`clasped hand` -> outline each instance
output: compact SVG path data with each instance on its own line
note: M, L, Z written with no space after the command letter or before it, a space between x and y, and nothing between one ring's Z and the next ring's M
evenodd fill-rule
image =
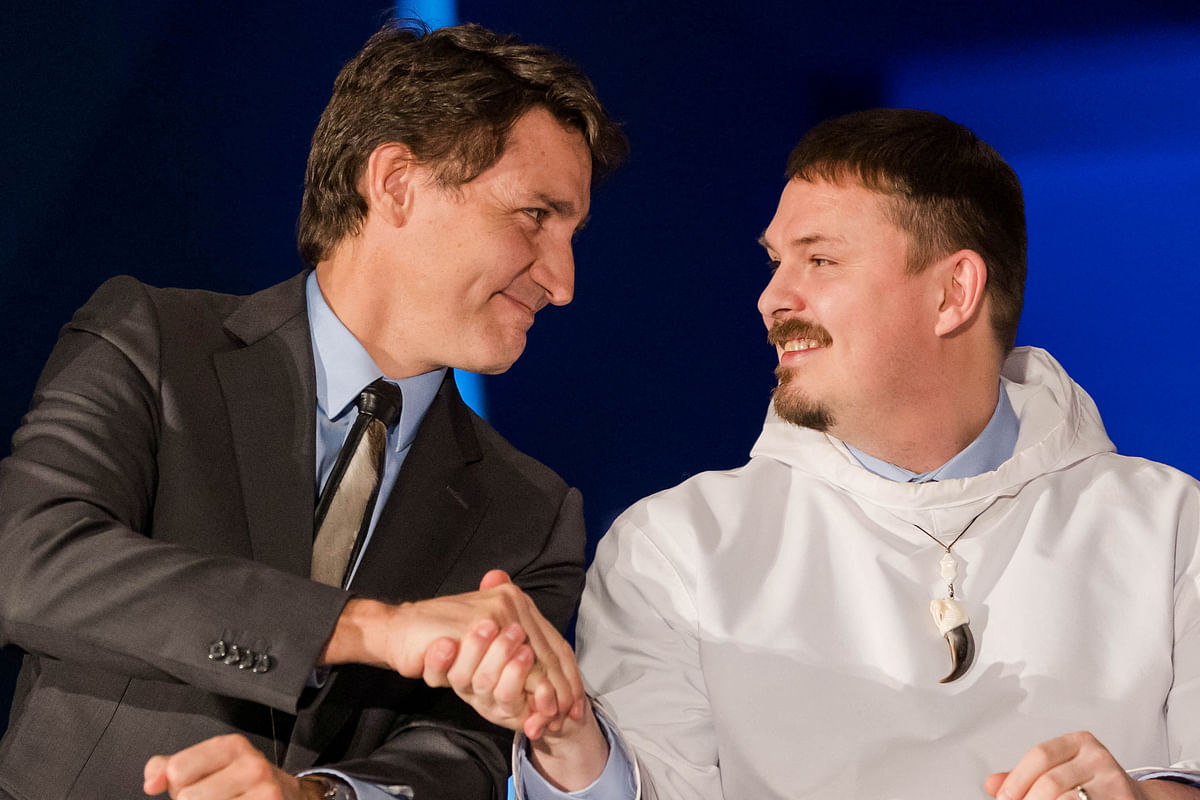
M187 800L192 797L213 800L259 797L280 800L305 800L299 780L274 766L241 734L231 734L212 738L169 756L158 755L151 758L144 767L143 791L149 796L167 792L174 800Z
M522 730L532 739L539 739L547 729L558 731L568 717L577 720L582 719L585 698L581 679L570 647L523 593L512 584L505 573L497 570L486 574L480 584L480 592L498 591L510 598L515 591L514 614L477 616L466 633L456 640L446 637L439 638L426 648L421 666L421 677L431 686L450 687L485 719L512 730Z
M996 773L988 777L984 787L987 793L998 800L1075 800L1085 796L1093 800L1179 800L1200 798L1200 791L1180 783L1162 780L1136 781L1131 779L1114 757L1090 732L1082 731L1061 736L1038 745L1027 752L1009 772ZM1077 787L1083 787L1084 793L1080 794Z

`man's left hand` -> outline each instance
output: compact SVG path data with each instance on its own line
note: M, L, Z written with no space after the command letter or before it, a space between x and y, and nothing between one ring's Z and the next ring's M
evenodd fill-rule
M1132 779L1104 746L1090 732L1083 731L1061 736L1038 745L1027 752L1009 772L992 774L985 782L985 791L998 800L1081 800L1085 797L1095 800L1179 800L1200 798L1200 790L1176 782L1157 780L1140 782Z
M212 738L169 756L158 755L151 758L144 767L144 791L148 796L168 792L171 798L203 797L207 800L225 800L234 798L269 797L287 800L304 800L299 779L276 768L244 736L232 734Z

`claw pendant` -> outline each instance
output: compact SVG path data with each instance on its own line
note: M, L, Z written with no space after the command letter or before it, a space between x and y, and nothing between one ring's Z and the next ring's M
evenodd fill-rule
M930 605L930 611L939 632L946 640L949 647L952 667L950 672L938 682L942 683L953 682L964 675L973 662L975 649L974 637L969 626L969 618L963 606L955 599L954 582L957 576L957 568L954 556L947 547L947 551L940 561L940 572L947 585L947 597L934 599Z
M920 526L912 523L918 530L941 547L945 552L940 561L940 574L946 585L947 597L935 599L931 602L930 611L936 626L949 645L951 660L951 671L939 682L949 683L961 678L972 665L975 655L975 641L969 625L969 618L964 608L955 598L955 581L957 577L957 563L952 549L986 510L988 506L978 512L949 543L944 542Z
M962 677L973 663L975 648L974 638L970 628L968 616L960 603L951 597L934 599L930 605L931 614L939 631L946 640L949 646L952 667L950 673L938 681L942 683L950 683Z

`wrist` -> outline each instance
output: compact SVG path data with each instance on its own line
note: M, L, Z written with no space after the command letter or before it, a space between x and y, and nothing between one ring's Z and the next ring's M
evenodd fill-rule
M328 665L354 663L385 667L389 666L387 640L392 633L389 623L398 609L382 602L360 598L352 598L345 605L335 624L334 629L318 661L318 665Z
M609 742L594 715L590 703L584 702L584 717L578 721L567 719L561 731L557 733L547 731L539 739L530 741L529 756L531 763L546 780L558 790L567 792L578 791L589 786L597 780L603 772L609 759Z

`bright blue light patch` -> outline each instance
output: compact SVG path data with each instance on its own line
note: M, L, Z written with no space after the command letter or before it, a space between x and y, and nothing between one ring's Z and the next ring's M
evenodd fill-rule
M934 110L970 127L999 151L1018 173L1024 187L1029 233L1029 275L1018 343L1045 346L1096 401L1118 451L1165 462L1200 475L1200 453L1191 434L1195 427L1191 406L1200 391L1195 342L1200 339L1200 317L1193 308L1200 293L1200 272L1194 266L1200 248L1200 106L1195 97L1200 81L1200 34L1154 30L1088 40L1066 39L969 50L892 65L888 104Z
M1057 155L1119 148L1138 152L1165 145L1197 148L1200 131L1200 105L1195 98L1200 74L1200 35L1192 31L1152 30L1086 38L1067 38L974 48L966 52L912 58L889 66L888 104L933 110L971 128L1010 161L1023 154L1046 153Z
M423 21L432 29L453 25L458 23L457 4L455 0L412 0L408 2L397 2L396 7L398 17L402 19L415 17Z
M481 417L486 418L486 400L483 376L475 373L466 372L461 370L455 370L455 380L460 393L464 401Z

